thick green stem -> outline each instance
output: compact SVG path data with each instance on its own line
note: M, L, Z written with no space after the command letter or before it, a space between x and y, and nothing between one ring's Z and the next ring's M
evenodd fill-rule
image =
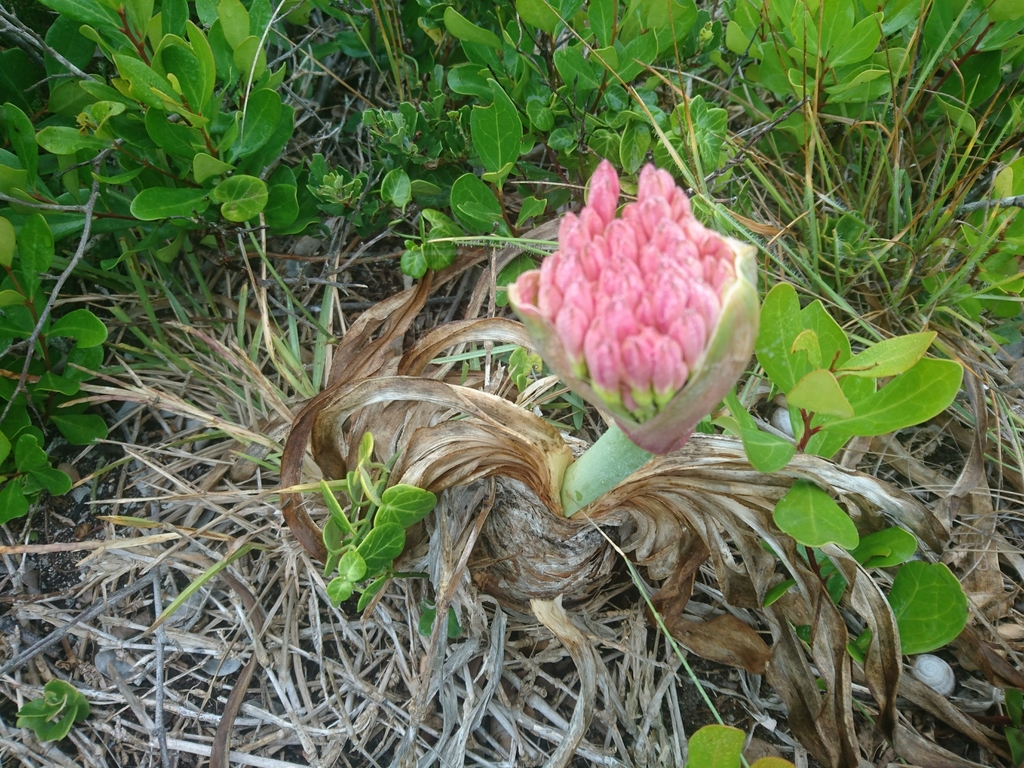
M635 444L612 422L605 433L583 455L566 469L561 488L561 500L565 517L569 517L611 489L650 460L653 455Z

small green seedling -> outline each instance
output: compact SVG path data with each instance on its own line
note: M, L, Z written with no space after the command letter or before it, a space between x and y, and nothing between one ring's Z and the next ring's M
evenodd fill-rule
M327 593L335 608L358 591L360 595L357 610L362 611L390 578L401 575L393 571L393 562L404 550L406 529L423 519L432 511L436 503L436 496L430 492L404 483L387 487L391 463L387 465L372 461L373 438L371 433L366 433L361 440L356 468L348 473L344 481L329 484L321 480L321 490L330 515L323 532L323 540L328 553L324 574L329 577L336 569L338 574L328 583ZM342 507L332 489L332 485L345 492L350 501L348 514Z
M85 720L90 715L90 706L82 694L72 685L61 680L54 679L45 684L43 697L29 701L18 712L17 727L30 729L35 732L40 741L57 741L66 737L74 723Z

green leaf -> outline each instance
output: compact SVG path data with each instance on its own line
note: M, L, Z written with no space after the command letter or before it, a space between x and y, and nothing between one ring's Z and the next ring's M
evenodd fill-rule
M88 445L96 440L105 439L108 433L106 423L100 416L93 414L75 414L53 413L50 418L64 437L73 445Z
M83 135L75 128L60 126L48 126L40 130L36 138L37 143L44 149L56 155L72 155L80 150L97 150L107 148L108 143L89 135Z
M874 378L891 377L905 372L919 361L931 345L937 334L933 331L896 337L877 343L849 360L836 371L836 375L850 375Z
M37 177L38 161L38 147L35 129L26 114L17 106L7 101L4 105L4 114L7 126L8 137L24 169L28 174L29 183L34 186Z
M895 577L888 599L896 618L903 654L911 655L933 651L954 640L966 626L968 615L967 599L957 578L945 564L914 561L904 565Z
M475 174L467 173L459 177L452 186L450 199L452 210L458 220L468 231L485 234L492 233L498 225L504 221L501 206L490 189Z
M730 726L720 725L707 725L696 731L690 739L688 745L688 758L687 767L692 768L738 768L742 751L746 737L742 730Z
M547 204L547 200L538 198L531 196L527 196L522 199L522 204L516 222L516 227L521 228L530 219L543 214L546 209Z
M46 371L40 376L38 381L30 387L32 392L42 391L57 392L70 397L79 391L80 387L78 382L61 376L51 371Z
M553 111L541 101L535 99L527 102L526 107L526 112L531 125L536 131L545 132L550 131L554 126L555 120Z
M16 440L14 451L16 468L20 473L46 466L48 462L46 454L39 444L39 440L34 434L24 433Z
M222 33L232 49L236 48L250 35L250 20L248 12L239 0L220 0L217 7Z
M136 219L150 221L178 217L190 218L206 209L209 204L207 192L202 189L155 187L147 187L140 192L131 203L130 212Z
M619 157L624 169L629 173L635 173L643 163L651 143L651 133L647 124L639 120L629 120L623 130L619 145Z
M336 608L352 595L355 586L352 581L348 580L341 576L337 576L327 584L327 595L332 605Z
M27 513L29 505L24 493L21 479L8 479L0 490L0 526L12 520L22 517Z
M48 466L30 470L28 474L32 477L53 496L60 496L70 491L72 484L71 478L63 472L57 469Z
M374 581L362 592L357 605L357 611L363 611L373 598L383 587L387 582L390 577L386 574L381 576Z
M8 267L12 265L15 250L17 243L15 230L12 224L7 218L0 216L0 266L4 266ZM6 306L1 303L0 306Z
M16 238L20 258L18 268L22 281L22 288L26 296L32 296L40 282L39 274L44 274L49 270L54 254L54 239L46 221L39 213L32 213L25 220Z
M422 277L427 272L427 266L422 247L417 247L403 251L400 261L400 266L403 273L415 279Z
M850 418L830 422L821 430L837 434L872 436L883 434L924 422L942 412L953 402L962 382L963 370L960 364L953 361L924 358L906 372L896 377L881 389L854 404L855 415Z
M294 184L272 184L268 191L268 199L265 211L265 217L268 226L276 230L291 226L296 220L299 214L298 191Z
M90 24L120 26L120 20L116 12L102 3L95 0L40 0L42 4L62 15L79 22Z
M813 331L816 335L819 346L819 357L825 367L830 367L834 364L841 365L850 357L850 346L848 338L839 325L824 308L820 300L815 300L800 312L801 323L804 329Z
M122 78L130 82L129 94L134 98L148 106L163 110L168 105L180 105L180 100L170 83L151 68L135 57L127 54L113 54L114 61Z
M868 58L873 54L879 43L881 35L881 14L873 14L858 22L851 30L844 30L839 37L840 43L833 47L827 58L827 66L836 68L861 62Z
M412 198L412 188L410 178L403 168L395 168L388 172L383 179L380 195L383 200L404 210Z
M436 497L433 493L412 485L398 484L385 490L382 496L382 505L378 510L374 519L374 528L385 524L394 523L404 528L408 528L426 517L434 508L436 504Z
M266 70L267 66L266 52L262 45L259 37L254 35L247 37L233 52L233 63L242 76L243 87L247 88L258 80Z
M200 152L195 155L193 159L193 174L196 182L201 184L211 178L222 175L234 169L235 166L217 159L206 153Z
M358 552L350 550L343 555L338 564L338 573L340 577L354 583L363 579L367 572L367 566L365 562Z
M515 162L518 160L522 136L522 123L518 112L511 100L499 84L494 79L488 79L494 99L492 104L487 108L474 107L471 116L471 135L473 144L479 155L486 170L491 173L502 174L495 184L500 188Z
M559 17L547 0L516 0L516 10L522 20L550 34L554 32L555 27L559 22Z
M17 728L31 728L42 742L63 739L69 732L74 723L86 719L90 713L90 707L85 697L70 684L56 678L45 685L43 698L29 701L18 712Z
M367 574L372 576L386 570L391 564L395 558L401 554L405 544L405 532L404 527L396 523L385 523L372 529L356 550L365 562Z
M769 473L778 471L789 463L796 451L796 446L787 440L759 429L753 417L742 407L734 393L730 392L724 400L738 425L744 448L751 465L760 472Z
M2 432L0 432L0 464L2 464L10 454L11 448L11 444L6 435Z
M48 337L70 337L76 339L79 346L85 348L97 346L106 341L108 332L106 326L88 309L77 309L63 316L54 322L47 333Z
M640 72L644 71L645 65L650 65L658 54L658 43L653 32L647 32L636 37L628 42L619 58L620 63L617 74L626 82L633 80Z
M859 542L858 532L850 517L821 489L807 481L797 481L776 506L773 514L774 520L779 529L791 536L799 543L811 547L820 547L833 542L848 550L855 548Z
M244 222L254 218L264 209L268 200L268 191L266 183L254 176L236 175L224 180L212 190L211 197L214 201L221 204L221 216L231 222Z
M269 140L276 130L282 111L282 102L278 92L262 88L251 94L246 106L239 139L234 148L235 155L240 158L248 156L256 152Z
M596 37L600 47L605 47L611 45L614 26L618 5L618 0L590 0L588 8L588 19L592 30Z
M170 114L161 110L151 108L147 112L144 119L147 133L154 142L169 154L185 160L193 159L198 147L205 146L202 135L199 131L182 123L169 121Z
M881 568L895 566L908 561L916 552L918 544L916 538L910 532L898 527L890 527L864 537L856 548L850 551L850 555L866 568Z
M848 401L834 375L829 370L819 369L810 372L800 379L787 394L788 405L814 413L848 418L854 416L854 409Z
M11 306L18 304L25 304L26 298L20 292L10 289L0 290L0 308Z
M799 333L795 339L791 348L791 353L794 355L799 352L804 352L807 356L808 363L814 369L822 368L822 359L820 346L816 332L811 329L805 329Z
M500 38L494 33L472 23L449 5L444 11L443 20L447 31L454 37L460 40L478 44L500 50L503 48Z
M799 301L793 286L787 283L779 283L768 292L761 307L759 333L755 348L757 360L774 384L788 394L808 369L806 362L795 357L791 352L793 342L802 329Z
M568 47L557 50L554 54L553 59L556 68L564 84L575 92L582 93L597 89L600 85L600 77L596 75L593 67L584 57L580 50L574 47Z

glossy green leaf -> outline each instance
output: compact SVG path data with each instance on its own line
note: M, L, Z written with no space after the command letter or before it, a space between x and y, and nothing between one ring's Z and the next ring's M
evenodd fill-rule
M594 33L600 47L610 46L619 3L618 0L590 0L588 7L588 18L592 32Z
M434 508L436 504L436 497L433 493L414 486L403 484L398 484L385 490L382 496L382 505L378 510L374 519L374 527L379 527L386 524L393 523L397 524L404 528L408 528L426 517Z
M740 758L746 737L742 730L729 726L716 724L702 727L693 734L688 743L688 768L739 768Z
M11 444L6 435L2 432L0 432L0 464L2 464L10 454L11 450Z
M29 471L29 475L53 496L61 496L71 490L72 484L72 480L68 475L61 471L51 467L47 466Z
M268 200L264 211L267 225L276 230L290 227L296 220L299 214L298 191L294 184L271 184L268 189Z
M405 545L405 531L403 526L396 523L385 523L372 529L356 550L366 563L366 573L371 576L380 573L388 568L396 557L402 553Z
M629 82L645 70L645 65L651 65L658 54L658 42L653 32L647 32L630 40L624 47L623 51L619 56L619 67L617 73L624 81Z
M12 520L22 517L27 513L29 505L24 493L21 479L8 479L0 489L0 526Z
M15 465L19 472L24 472L47 465L47 459L45 451L40 446L40 442L36 435L24 432L17 440L14 447Z
M0 216L0 266L12 266L13 259L17 243L15 230L12 224L7 218Z
M69 397L75 394L79 391L80 387L78 382L59 375L52 371L46 371L41 375L36 383L30 388L33 393L38 392L58 392Z
M87 445L92 443L96 440L105 439L108 433L106 423L100 416L93 414L66 414L57 412L51 415L51 419L63 436L73 445Z
M114 54L114 61L118 68L121 77L130 83L130 95L150 107L164 110L167 103L174 105L180 104L180 100L169 82L140 60L128 54Z
M384 586L390 577L386 574L373 581L362 593L357 604L357 611L363 611L376 595Z
M367 572L367 567L365 562L359 553L355 551L347 551L341 558L338 564L338 573L340 577L354 583L362 580L365 576Z
M108 331L103 322L92 312L86 309L76 309L64 315L54 322L46 334L51 337L70 337L75 339L80 347L86 348L100 345L107 339Z
M190 218L206 209L209 204L208 193L202 189L155 187L148 187L140 192L131 203L130 210L133 216L144 221L150 221L178 217Z
M839 43L833 47L827 58L828 66L836 68L861 62L870 57L878 46L881 35L880 14L873 14L859 22L851 29L842 31L838 36Z
M63 16L86 24L120 26L120 19L114 10L97 0L40 0L40 2Z
M808 363L813 369L822 368L822 359L820 345L816 332L811 329L803 329L794 340L790 352L795 355L801 352L806 354Z
M52 154L61 155L72 155L80 150L100 150L109 146L108 142L98 139L93 136L80 133L77 129L63 126L48 126L39 131L36 137L37 144Z
M906 562L912 558L917 551L918 543L913 534L899 527L889 527L867 536L863 537L857 547L850 551L850 555L866 568L878 568L891 567Z
M332 606L337 607L351 596L354 590L355 586L351 581L344 578L339 576L331 580L327 586L327 594Z
M850 359L836 371L837 375L849 375L876 378L896 376L908 370L922 358L937 336L937 332L925 332L891 338L873 345Z
M518 160L522 135L522 124L518 111L501 86L493 78L487 81L492 89L493 103L487 107L474 107L470 119L472 141L486 170L500 176L495 185L500 187L511 170L513 164Z
M497 225L503 222L502 209L490 188L473 173L465 173L452 184L450 201L453 212L458 220L468 231L485 234L492 233Z
M638 120L628 120L622 132L619 145L619 158L624 169L629 173L636 173L645 160L651 144L651 134L650 129L646 123Z
M529 100L526 105L526 112L531 125L536 131L546 132L551 130L554 126L555 121L554 114L551 109L542 102L537 100Z
M457 11L451 5L444 10L443 19L447 31L454 37L460 40L477 44L500 50L502 46L501 40L495 33L474 24Z
M18 712L17 727L33 729L40 741L55 741L66 737L74 723L84 720L90 715L89 704L82 694L70 684L58 679L52 679L44 687L44 697L26 703Z
M253 176L237 175L225 179L213 189L210 196L213 201L221 204L221 214L226 220L236 222L244 222L254 218L263 210L269 198L267 186L263 181Z
M0 290L0 308L1 308L18 304L24 304L26 300L24 296L18 291L10 289Z
M9 140L20 161L24 170L28 173L29 183L34 186L37 177L38 163L38 152L39 146L36 141L36 132L28 116L17 106L7 101L3 106Z
M45 274L49 269L54 256L54 239L46 220L39 213L31 213L25 220L16 238L19 256L18 272L22 282L21 288L27 296L33 295L40 282L39 274Z
M790 406L802 409L812 413L849 418L854 415L854 409L848 401L834 375L825 368L811 371L801 378L787 394L787 401Z
M557 50L553 56L555 66L564 84L577 93L584 93L597 89L600 85L600 76L595 74L594 67L584 57L578 48L569 47Z
M959 581L945 564L914 561L904 565L895 577L888 599L896 618L903 654L910 655L929 652L942 647L956 638L966 625L968 617L968 602Z
M829 368L833 365L842 365L851 355L849 340L839 325L825 309L820 300L814 300L799 313L802 327L815 333L819 346L819 356L823 367Z
M516 10L522 20L548 33L553 33L559 21L559 17L552 7L552 3L558 0L515 0Z
M224 174L233 170L235 166L217 159L208 154L203 152L198 152L193 159L193 174L196 182L201 184L210 179Z
M878 391L855 403L855 415L851 418L829 422L823 431L840 434L871 436L883 434L924 422L945 410L953 401L961 385L963 370L959 363L952 361L923 358L909 370L895 378Z
M217 9L223 35L233 49L237 48L250 34L250 22L249 13L239 0L220 0Z
M382 181L381 194L382 199L403 210L412 199L412 188L410 178L403 168L395 168L388 172Z
M777 471L787 465L797 450L793 443L775 435L762 431L757 425L755 420L741 405L735 394L731 392L724 400L738 425L744 448L751 465L760 472L769 473Z
M755 348L757 360L774 384L787 393L792 389L808 370L806 362L795 357L791 352L793 342L802 329L799 301L793 286L787 283L779 283L771 289L765 298L761 308L759 333Z
M232 55L234 65L242 76L242 81L245 88L250 87L250 83L255 83L263 74L266 70L267 66L266 52L258 36L252 35L241 42Z
M400 266L403 273L415 279L422 277L427 272L427 266L423 250L421 247L404 250L400 260Z
M547 200L534 197L528 195L522 199L520 211L516 223L517 228L524 226L529 219L542 215L546 211Z
M774 520L779 529L791 536L799 543L811 547L820 547L833 542L848 550L855 548L859 542L858 532L848 514L835 503L828 494L816 486L805 481L797 481L776 506L773 514Z
M247 103L239 139L234 148L237 158L246 157L254 153L267 143L276 131L282 111L282 103L280 95L276 91L262 88L252 93Z

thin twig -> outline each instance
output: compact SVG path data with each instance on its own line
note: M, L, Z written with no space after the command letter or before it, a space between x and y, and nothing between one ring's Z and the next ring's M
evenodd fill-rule
M996 199L991 199L962 204L956 208L956 214L961 214L983 209L1013 207L1024 208L1024 194L1015 196Z
M36 344L64 285L85 254L87 247L92 224L94 210L98 197L100 185L98 180L94 180L92 186L89 199L84 207L85 220L83 229L76 252L64 270L58 278L30 336L27 341L24 364L16 387L0 416L0 424L6 418L19 393L25 392L29 369L33 358ZM97 171L110 150L106 150L97 156L94 164Z
M162 768L170 768L171 764L168 750L166 728L164 720L164 706L165 686L164 669L165 659L166 629L162 623L155 632L155 667L154 694L155 698L154 713L154 735L159 745ZM162 565L156 565L153 570L153 612L155 616L160 616L163 611L161 588ZM160 504L154 504L153 509L158 517Z
M20 21L16 16L0 6L0 20L3 24L0 31L11 31L16 33L16 37L23 40L52 57L77 77L81 79L90 79L89 75L79 68L50 46L33 30Z

